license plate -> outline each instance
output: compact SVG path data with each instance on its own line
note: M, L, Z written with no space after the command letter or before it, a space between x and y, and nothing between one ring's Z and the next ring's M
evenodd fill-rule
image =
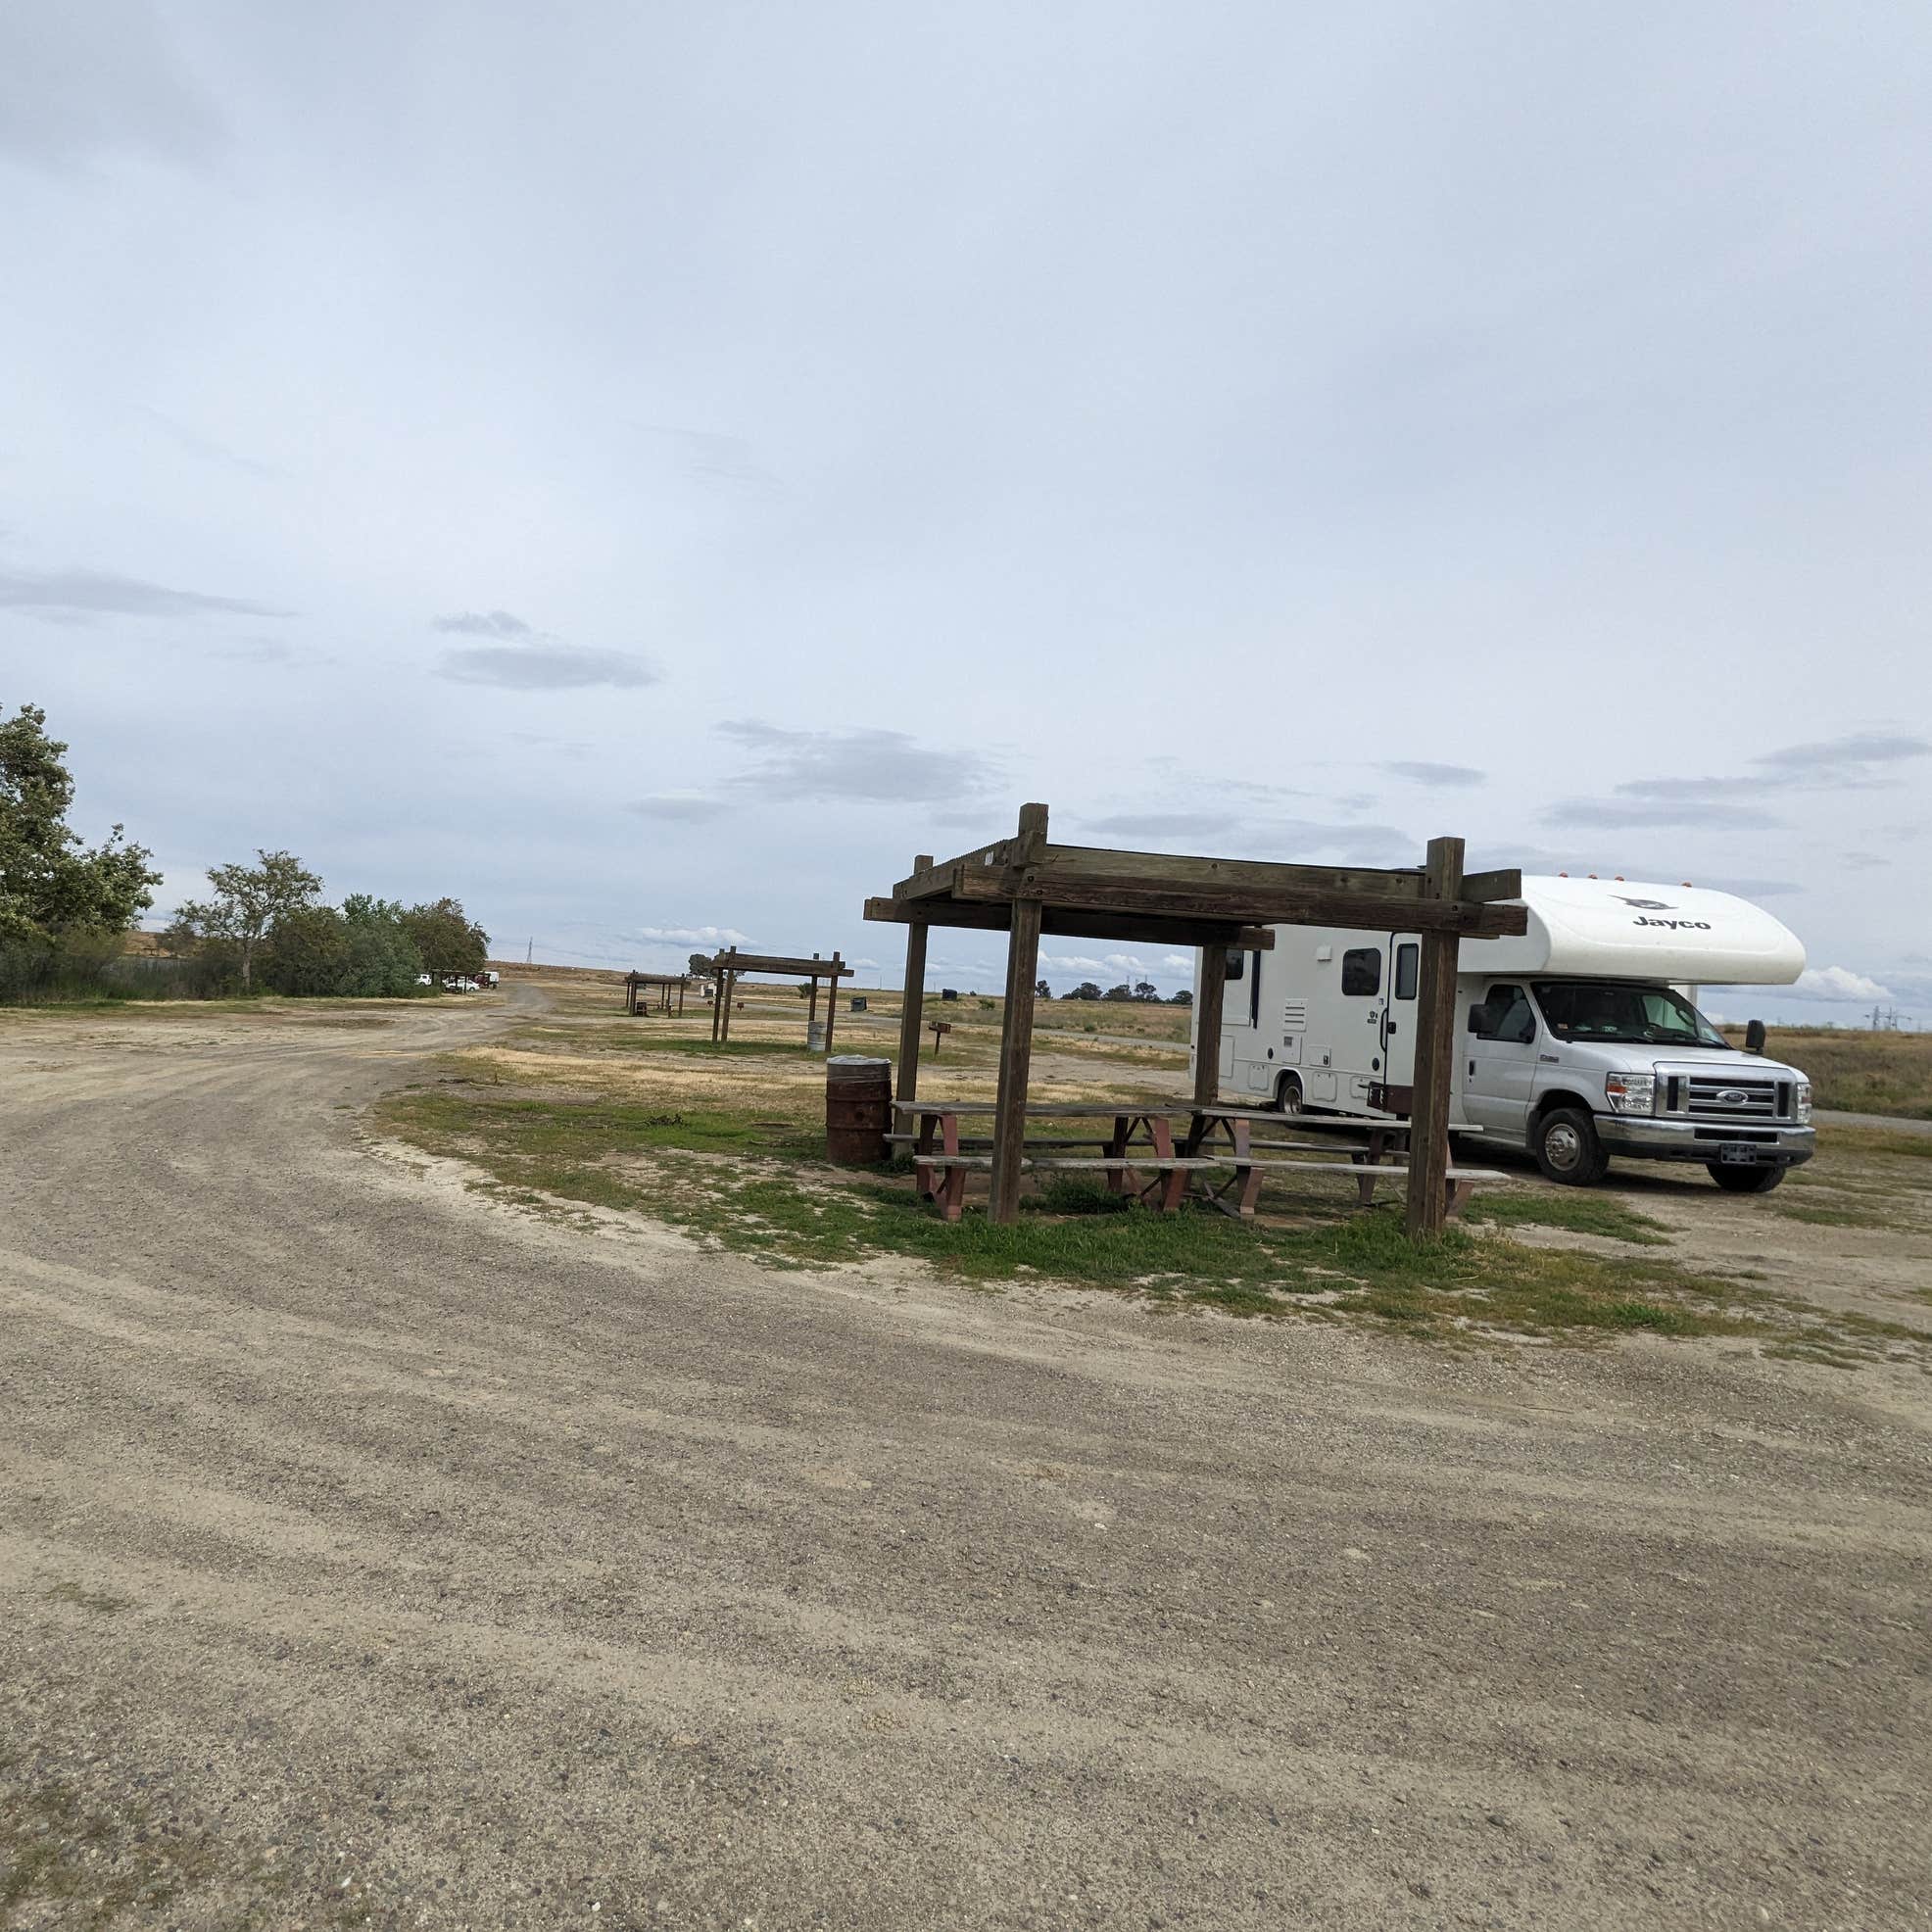
M1759 1161L1761 1149L1753 1143L1720 1143L1718 1150L1718 1159L1721 1164L1742 1165L1753 1165Z

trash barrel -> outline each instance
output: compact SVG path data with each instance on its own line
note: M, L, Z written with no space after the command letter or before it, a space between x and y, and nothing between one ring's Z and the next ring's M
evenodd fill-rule
M806 1045L809 1052L823 1051L826 1044L826 1029L823 1023L808 1023Z
M892 1063L884 1058L854 1055L834 1055L827 1059L826 1120L828 1159L837 1164L857 1166L882 1163L888 1156L887 1135L892 1113Z

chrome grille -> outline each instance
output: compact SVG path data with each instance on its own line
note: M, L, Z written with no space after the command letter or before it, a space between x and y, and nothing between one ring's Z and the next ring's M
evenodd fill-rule
M1669 1089L1680 1096L1680 1111L1694 1119L1753 1120L1775 1121L1790 1112L1789 1085L1772 1079L1720 1077L1696 1074L1670 1078Z

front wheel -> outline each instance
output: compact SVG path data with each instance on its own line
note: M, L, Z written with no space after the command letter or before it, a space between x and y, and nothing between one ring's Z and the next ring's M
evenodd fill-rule
M1555 1107L1541 1118L1533 1137L1533 1151L1542 1174L1551 1181L1570 1185L1592 1185L1602 1180L1610 1163L1589 1114L1576 1107Z
M1779 1185L1784 1179L1786 1170L1782 1167L1750 1167L1711 1163L1706 1165L1715 1183L1725 1191L1740 1193L1765 1193Z

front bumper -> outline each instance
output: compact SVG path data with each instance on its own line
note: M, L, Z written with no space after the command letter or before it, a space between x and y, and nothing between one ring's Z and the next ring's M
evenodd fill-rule
M1815 1131L1808 1126L1722 1125L1709 1121L1667 1121L1642 1117L1597 1114L1593 1121L1602 1143L1609 1152L1627 1157L1707 1164L1718 1161L1722 1150L1732 1150L1734 1156L1724 1164L1787 1167L1810 1161L1815 1150ZM1750 1159L1735 1159L1736 1150L1751 1148Z

